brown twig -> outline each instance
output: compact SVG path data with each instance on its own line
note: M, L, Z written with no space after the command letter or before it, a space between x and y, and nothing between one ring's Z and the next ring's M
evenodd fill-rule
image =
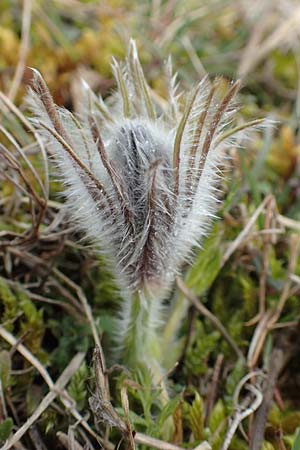
M259 216L264 210L267 205L271 200L273 198L272 195L268 195L262 202L248 221L247 224L242 231L237 237L230 245L227 250L224 254L221 263L221 267L223 267L230 257L243 242L251 231L256 221Z
M217 394L219 380L222 366L224 358L224 354L219 354L216 360L216 361L213 372L211 383L210 383L206 402L205 407L206 405L205 418L205 424L207 425L208 420L211 412L213 408Z
M255 417L251 433L249 450L260 450L262 445L267 418L271 407L274 393L274 389L279 375L286 362L289 357L289 353L279 348L274 348L271 355L270 362L270 367L268 372L268 376L264 384L263 391L263 401L255 415Z

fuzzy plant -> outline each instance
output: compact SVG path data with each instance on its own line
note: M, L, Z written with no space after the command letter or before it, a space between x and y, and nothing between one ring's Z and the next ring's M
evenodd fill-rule
M209 225L217 210L221 171L227 151L244 132L245 125L233 126L236 114L235 99L240 83L232 83L225 94L221 95L224 85L220 79L210 82L206 77L187 93L180 92L169 61L166 68L166 80L168 84L168 98L166 102L157 101L145 79L135 44L131 40L126 61L122 63L113 60L112 69L117 85L116 91L106 103L97 97L83 81L84 98L81 112L76 116L69 111L56 106L41 75L36 72L28 99L35 127L44 138L64 184L64 191L72 218L106 260L113 275L123 301L116 329L116 343L121 361L131 368L146 366L152 371L153 378L157 383L164 375L161 335L168 312L165 304L176 277L208 231Z

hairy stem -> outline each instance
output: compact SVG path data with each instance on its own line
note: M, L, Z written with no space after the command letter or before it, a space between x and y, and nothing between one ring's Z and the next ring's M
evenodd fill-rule
M161 304L160 299L154 298L143 291L138 291L132 297L124 342L123 358L125 363L134 370L150 370L152 382L150 386L142 386L147 389L155 388L161 390L158 397L161 407L164 407L170 400L166 385L167 371L162 367L163 354L161 342L162 341L161 330ZM175 430L173 417L169 416L164 424L163 438L167 440L171 439Z
M123 359L130 368L145 367L151 371L154 386L161 389L160 399L162 405L166 404L169 400L164 377L166 375L165 371L161 365L162 357L160 324L161 326L161 312L160 301L143 291L139 290L132 297L129 310L127 316L126 330L123 342Z

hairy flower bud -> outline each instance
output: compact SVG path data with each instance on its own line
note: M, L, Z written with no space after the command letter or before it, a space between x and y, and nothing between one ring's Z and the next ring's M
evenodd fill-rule
M223 160L226 149L233 144L234 138L242 133L245 126L230 128L236 111L233 102L240 83L233 83L224 97L220 98L220 79L210 84L207 79L202 80L188 95L178 95L178 88L169 63L167 68L169 92L167 105L163 110L155 103L139 62L135 44L131 40L127 59L123 65L114 61L112 66L118 89L107 104L95 96L84 83L85 99L80 116L76 117L68 111L56 107L42 78L38 73L28 99L34 118L34 124L47 141L49 152L53 155L65 186L65 193L73 218L106 257L124 300L124 304L119 327L120 341L128 355L153 367L159 352L157 331L162 322L162 302L166 297L175 277L195 246L199 245L215 212L217 203L217 189L220 178L219 165Z

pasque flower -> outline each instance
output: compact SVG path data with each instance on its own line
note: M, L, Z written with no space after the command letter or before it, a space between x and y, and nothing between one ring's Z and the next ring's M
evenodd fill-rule
M239 82L231 84L225 96L221 96L221 83L218 79L211 84L207 78L203 80L187 94L180 93L175 78L172 74L170 61L167 65L168 102L158 104L146 81L139 61L135 43L131 41L126 61L120 64L114 60L112 66L118 88L106 104L84 84L85 98L80 115L76 117L70 112L55 106L43 79L37 72L29 98L34 124L47 141L49 151L54 158L65 187L65 194L72 217L107 260L123 298L123 306L117 328L120 349L125 360L132 366L138 363L146 364L155 372L159 372L160 354L159 331L163 325L164 315L163 302L166 298L176 275L180 273L183 264L191 255L192 249L200 244L216 211L218 189L221 174L220 168L228 147L232 146L235 137L243 132L244 126L232 127L236 109L233 102L239 88Z

